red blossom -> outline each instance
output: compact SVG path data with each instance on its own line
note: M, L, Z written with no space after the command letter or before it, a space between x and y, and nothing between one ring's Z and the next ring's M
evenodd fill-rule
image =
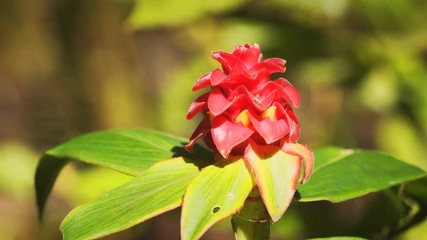
M193 134L187 147L188 151L199 139L203 138L213 150L219 152L224 158L228 158L230 154L235 155L240 155L244 154L245 147L251 142L261 145L267 145L271 144L279 146L281 142L296 142L299 136L299 125L298 120L293 112L293 108L299 107L300 99L298 91L285 78L279 78L273 81L269 78L272 73L283 73L286 69L285 60L277 58L262 59L259 46L246 44L245 46L236 46L231 53L220 51L212 53L212 57L221 63L223 70L217 69L205 74L197 80L193 87L193 91L210 87L211 91L203 94L192 103L186 118L190 119L199 113L204 113L204 119Z

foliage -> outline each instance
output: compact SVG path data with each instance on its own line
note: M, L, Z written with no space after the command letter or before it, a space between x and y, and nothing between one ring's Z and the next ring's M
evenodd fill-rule
M147 219L180 206L183 200L181 232L183 239L197 239L213 224L237 212L242 206L253 185L253 181L243 160L239 159L230 164L219 163L212 165L212 160L206 157L207 150L200 149L184 158L175 155L182 145L181 138L155 131L140 129L129 129L91 133L71 140L48 151L39 164L36 174L36 186L39 208L41 212L49 192L61 168L70 158L109 168L137 176L135 178L98 198L75 209L64 219L61 228L65 239L88 239L104 236L130 227ZM299 201L305 202L324 200L338 202L362 196L370 192L380 191L404 182L425 177L426 173L420 169L378 152L348 150L328 147L315 150L315 157L318 162L314 170L312 181L298 187ZM279 171L281 167L273 159L272 162ZM147 161L139 161L137 155ZM118 161L123 156L123 164ZM278 182L269 182L274 186ZM280 156L273 156L271 158L280 158ZM151 166L147 166L147 162L151 162ZM108 144L104 143L109 139Z

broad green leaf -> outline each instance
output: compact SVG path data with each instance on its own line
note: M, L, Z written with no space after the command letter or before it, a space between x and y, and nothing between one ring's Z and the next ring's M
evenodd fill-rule
M47 151L46 155L42 157L36 171L35 182L38 208L41 215L48 196L61 169L66 163L68 159L73 159L88 163L113 169L134 176L141 173L159 161L179 156L184 156L194 159L211 159L212 155L209 151L197 145L194 148L194 154L190 154L185 151L183 146L187 141L187 139L148 129L126 129L122 130L117 130L96 132L90 133L76 137L58 146Z
M243 205L247 197L253 186L252 176L242 158L231 163L218 163L204 168L201 172L187 188L183 202L181 221L181 236L183 240L192 239L197 239L211 226L215 223L237 212Z
M379 191L404 182L420 178L427 175L424 171L416 167L407 164L392 157L382 153L371 151L354 151L354 152L329 148L315 151L315 160L316 162L314 171L309 181L305 184L298 186L299 201L306 202L323 200L327 200L333 202L339 202L362 196L369 193Z
M61 229L64 239L90 239L97 238L120 231L135 225L152 217L180 206L185 189L190 182L199 174L199 167L189 160L180 157L171 160L163 161L158 163L148 170L142 175L131 180L127 183L116 188L97 199L76 208L68 214L61 225Z
M35 175L35 180L36 200L38 208L39 214L39 218L42 218L44 206L56 179L61 169L65 166L68 161L62 158L56 158L48 155L44 155L40 160Z
M127 129L123 130L117 130L96 132L90 133L73 138L67 142L47 151L47 154L53 156L60 158L69 158L79 160L87 163L110 168L130 175L136 176L150 167L159 161L179 156L188 156L183 147L188 141L187 139L148 129ZM196 147L197 156L205 154L208 150L203 151L200 147Z
M282 151L278 147L272 146L262 147L251 144L249 148L246 150L245 157L253 172L255 180L259 189L265 205L268 212L274 222L278 221L286 210L293 198L299 177L301 168L301 163L298 156L292 155Z
M356 150L348 149L344 149L339 147L329 146L328 147L324 147L316 149L312 149L315 157L315 166L314 171L318 171L322 168L331 164L349 155L353 154Z

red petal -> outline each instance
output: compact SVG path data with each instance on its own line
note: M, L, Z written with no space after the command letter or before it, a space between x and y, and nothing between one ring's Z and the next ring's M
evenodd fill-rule
M245 85L240 85L230 94L228 95L233 96L238 96L238 99L239 98L243 97L240 95L245 95L246 105L251 102L251 106L258 110L259 111L263 111L270 106L274 99L274 92L270 92L268 95L264 96L254 96L248 89Z
M286 141L291 142L295 142L298 140L300 132L300 126L298 120L291 107L287 106L285 108L281 105L277 103L273 105L277 107L276 111L276 115L278 119L282 119L286 121L289 127L289 132Z
M283 97L293 108L297 108L300 104L300 96L298 90L287 80L283 78L280 78L273 81L281 85L283 90L284 95Z
M285 70L286 69L284 65L279 65L277 64L264 61L263 61L251 67L252 68L248 71L252 76L257 75L257 73L265 69L266 70L268 74L277 73L283 73Z
M187 113L186 119L191 119L200 112L206 109L207 109L207 105L206 101L207 101L209 96L211 92L206 92L200 96L191 104Z
M250 114L250 118L253 125L256 130L263 138L266 142L268 144L274 143L275 142L286 136L289 132L289 127L286 121L281 119L280 119L276 121L272 121L268 118L262 118L259 116L255 116L252 114Z
M283 67L284 68L283 72L285 72L286 68L284 65L286 64L286 60L279 58L270 58L263 61L264 62L272 64Z
M239 86L236 90L232 90L226 86L221 87L223 88L214 88L209 97L207 103L208 108L212 115L217 116L223 113L231 108L230 112L238 111L239 114L243 109L248 108L252 108L254 106L260 110L259 103L255 102L253 95L243 86ZM249 107L248 104L252 105Z
M295 142L298 140L300 133L300 125L298 121L297 117L291 108L287 108L286 111L288 122L290 128L289 135L289 141L291 142Z
M262 95L271 92L275 90L277 91L276 98L283 99L294 108L298 107L300 103L300 97L298 92L296 88L292 86L290 82L285 79L281 78L278 79L274 81L271 81L267 82L263 87L260 94Z
M228 100L227 99L224 95L223 91L219 88L214 88L209 97L207 103L209 111L215 116L216 116L222 113L233 104L233 102Z
M210 80L211 82L211 86L215 86L220 84L221 83L226 80L227 76L221 70L217 69L216 69L212 72Z
M232 54L223 51L219 51L217 52L213 52L212 54L212 58L213 58L221 63L222 66L225 73L228 74L236 65L237 61L237 57Z
M207 73L200 77L195 83L192 88L192 91L196 91L200 89L212 86L224 79L226 76L221 70L217 69L214 70L214 71Z
M245 71L237 71L237 72L233 70L233 73L232 73L225 78L220 82L219 82L215 85L219 85L223 86L224 84L230 88L233 89L241 85L243 85L249 87L252 85L254 85L258 84L258 82L253 80L255 79Z
M210 128L210 121L209 116L205 116L205 118L201 121L196 129L190 138L189 142L185 147L185 148L188 152L192 152L193 145L199 140L207 133L209 132Z
M230 122L226 117L222 116L217 116L219 117L214 118L212 122L212 127L211 131L212 137L216 147L221 155L226 159L234 147L248 139L252 135L254 131L248 128L243 126L241 123L237 124Z
M295 155L299 157L300 161L302 161L304 165L304 174L301 183L303 183L307 182L311 175L313 171L314 165L314 156L312 150L307 146L302 144L285 142L284 144L283 142L282 150L290 154L291 154Z
M252 54L258 58L259 61L260 59L260 49L259 45L255 43L255 44L251 46L252 45L247 44L245 45Z
M255 53L245 46L246 47L243 47L239 48L239 51L233 52L233 56L234 55L238 57L237 64L235 65L242 67L242 69L248 70L249 69L259 62L259 54L257 55L253 54Z

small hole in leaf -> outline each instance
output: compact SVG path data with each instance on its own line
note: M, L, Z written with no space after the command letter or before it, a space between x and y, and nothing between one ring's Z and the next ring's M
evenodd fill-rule
M234 198L234 194L231 193L228 195L229 199L233 199Z
M221 208L219 206L215 206L212 210L212 213L217 213Z

